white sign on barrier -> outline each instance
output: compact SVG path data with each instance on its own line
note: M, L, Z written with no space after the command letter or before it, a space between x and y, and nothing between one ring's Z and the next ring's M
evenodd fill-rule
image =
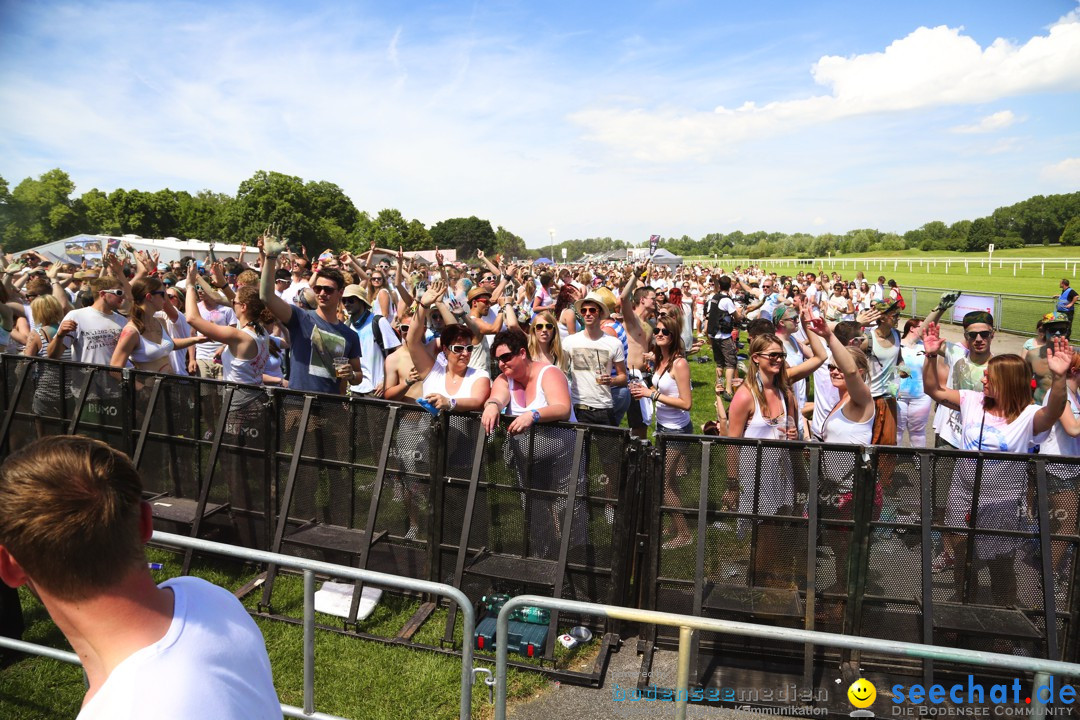
M959 323L967 313L975 311L984 311L993 314L995 307L995 301L994 297L977 295L961 294L959 298L953 307L953 321Z

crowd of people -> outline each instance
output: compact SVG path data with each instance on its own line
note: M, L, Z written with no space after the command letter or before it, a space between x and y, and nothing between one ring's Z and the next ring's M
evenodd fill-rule
M899 322L907 301L893 280L808 271L785 276L756 265L729 268L621 263L582 263L540 267L477 254L475 261L446 263L438 251L433 264L404 256L323 252L317 258L292 252L270 232L251 251L219 260L213 255L164 263L146 252L107 254L100 265L65 266L29 252L5 268L0 291L0 344L10 352L300 390L423 402L431 411L479 412L487 430L507 414L511 436L537 423L568 420L600 426L625 426L642 438L651 426L664 433L925 447L931 426L939 448L1078 455L1080 357L1068 346L1076 294L1064 279L1053 310L1040 320L1022 355L994 355L994 317L980 310L963 315L961 342L942 341L938 322L960 293L946 293L928 316ZM792 475L782 467L768 469L769 493L753 493L745 457L728 502L742 512L771 513L790 502ZM694 427L690 361L710 362L715 363L715 419ZM1077 475L1065 464L1054 466L1053 503L1063 527L1076 527ZM687 462L668 462L665 503L678 506L678 482ZM956 478L948 495L950 518L961 519L970 495ZM690 529L676 515L664 547L677 548L692 543ZM934 569L956 568L957 542L947 537ZM840 496L849 489L842 473L832 479ZM883 465L880 477L887 485L892 468Z

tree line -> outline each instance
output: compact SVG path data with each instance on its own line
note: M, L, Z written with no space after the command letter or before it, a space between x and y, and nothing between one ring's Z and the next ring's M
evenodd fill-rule
M628 242L608 237L564 240L536 251L525 248L525 240L509 230L475 216L444 219L430 226L387 207L373 215L359 210L339 186L327 181L312 181L263 169L241 183L235 196L204 190L194 194L166 189L152 191L117 189L108 193L95 188L73 198L75 184L64 170L53 169L36 178L26 178L13 188L0 176L0 242L7 251L17 251L82 233L111 235L134 234L149 238L173 237L250 244L269 222L280 226L293 245L317 254L324 249L362 251L373 241L380 247L419 250L437 247L456 248L462 257L471 257L477 250L519 259L532 259L566 249L568 259L644 244L645 239ZM1080 246L1080 194L1076 193L1033 197L974 220L962 220L949 225L937 220L901 234L858 228L843 235L753 232L711 233L697 240L686 235L664 239L663 246L675 254L747 257L818 257L830 254L914 249L932 250L985 251L991 242L997 248L1056 243Z

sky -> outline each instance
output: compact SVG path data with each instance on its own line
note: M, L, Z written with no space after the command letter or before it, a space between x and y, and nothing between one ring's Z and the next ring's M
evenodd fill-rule
M429 226L446 218L477 215L520 235L533 247L574 238L611 237L637 243L652 235L698 238L710 232L836 232L869 227L902 233L933 220L973 219L1034 195L1080 191L1080 0L910 0L904 3L693 0L561 2L246 2L63 2L0 0L0 174L12 185L58 166L70 174L79 195L90 188L235 192L239 184L260 169L337 183L364 212L395 208Z

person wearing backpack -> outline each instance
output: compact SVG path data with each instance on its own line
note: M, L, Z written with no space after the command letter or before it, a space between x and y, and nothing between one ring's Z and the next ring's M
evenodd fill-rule
M906 303L898 288L896 281L891 278L888 282L890 300L895 303L898 309L902 311L906 309Z
M346 286L341 300L349 314L349 324L359 337L361 349L360 363L363 370L363 379L359 384L350 386L350 393L357 395L369 395L382 398L385 388L384 358L387 351L392 351L401 343L388 319L381 315L375 315L363 287L357 284Z
M708 301L705 309L706 323L706 332L711 342L714 361L716 365L717 391L725 401L732 400L734 389L734 379L737 362L736 344L733 335L735 323L742 315L742 309L736 306L730 295L731 278L724 274L713 278L715 293Z

